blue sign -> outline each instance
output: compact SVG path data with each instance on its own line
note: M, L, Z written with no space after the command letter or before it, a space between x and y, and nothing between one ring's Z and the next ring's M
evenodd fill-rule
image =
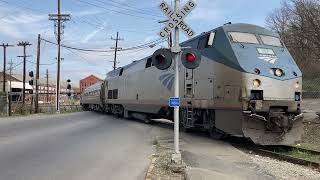
M170 97L169 100L169 107L179 107L180 105L180 98L172 97Z

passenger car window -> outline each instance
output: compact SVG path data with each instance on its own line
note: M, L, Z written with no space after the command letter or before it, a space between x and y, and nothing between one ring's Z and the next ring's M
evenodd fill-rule
M237 43L246 43L259 44L259 42L256 36L255 35L255 34L239 32L229 32L229 36L230 36L232 42Z
M113 92L113 99L118 99L118 89L114 89Z

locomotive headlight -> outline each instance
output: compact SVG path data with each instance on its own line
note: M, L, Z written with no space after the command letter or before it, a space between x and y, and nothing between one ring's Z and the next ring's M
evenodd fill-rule
M281 77L283 75L283 71L280 69L276 69L275 71L275 75L279 77Z
M297 90L300 86L300 83L298 82L295 83L295 87Z
M254 79L256 80L253 80L253 86L257 88L260 87L261 83L262 82L258 79Z

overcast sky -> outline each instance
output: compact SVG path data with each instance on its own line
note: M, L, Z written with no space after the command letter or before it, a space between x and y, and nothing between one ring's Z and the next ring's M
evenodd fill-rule
M159 0L61 0L63 13L70 13L72 18L71 21L65 23L65 28L63 40L63 44L74 47L96 49L109 49L116 43L110 39L111 36L115 37L118 30L121 38L125 41L120 41L119 46L123 48L131 47L155 40L160 39L157 34L160 29L160 25L157 20L164 20L165 17L157 6L160 2ZM0 0L0 43L16 44L20 41L28 41L34 45L27 48L27 54L33 56L28 59L27 67L27 71L35 69L35 65L29 62L35 62L36 54L36 46L37 34L41 34L42 37L51 41L55 41L54 29L53 22L48 20L48 13L57 13L57 0ZM197 34L213 29L227 22L240 23L249 23L264 26L266 16L275 8L279 8L281 0L270 0L266 1L258 0L197 0L198 6L185 21L194 29ZM79 80L90 74L94 74L103 79L106 73L112 69L113 53L85 53L73 50L72 51L62 48L62 77L64 80L70 78L77 86ZM41 65L41 76L44 77L47 68L53 81L56 74L56 64L54 64L57 52L57 47L48 43L42 42L41 49L41 63L50 65ZM118 59L120 62L117 66L122 66L151 54L162 45L160 44L152 49L146 49L123 52L119 52ZM12 59L15 64L19 64L23 60L17 56L22 55L23 49L17 46L8 49L7 56L8 62ZM2 72L3 56L2 49L0 49L0 67ZM16 67L14 73L22 73L22 65ZM182 41L186 39L185 35L181 34ZM182 0L183 5L187 0ZM172 2L167 0L169 4Z

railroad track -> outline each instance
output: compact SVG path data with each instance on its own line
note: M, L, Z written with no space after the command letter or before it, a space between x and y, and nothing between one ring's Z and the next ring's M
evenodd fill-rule
M298 147L288 146L283 145L275 146L263 146L255 145L244 143L230 143L234 146L241 149L251 151L259 155L274 158L279 160L286 161L291 163L305 166L313 168L317 170L318 171L320 171L320 160L318 161L308 159L304 158L295 157L289 153L294 151L303 153L307 154L311 156L319 156L320 158L320 152L318 151L310 150Z

